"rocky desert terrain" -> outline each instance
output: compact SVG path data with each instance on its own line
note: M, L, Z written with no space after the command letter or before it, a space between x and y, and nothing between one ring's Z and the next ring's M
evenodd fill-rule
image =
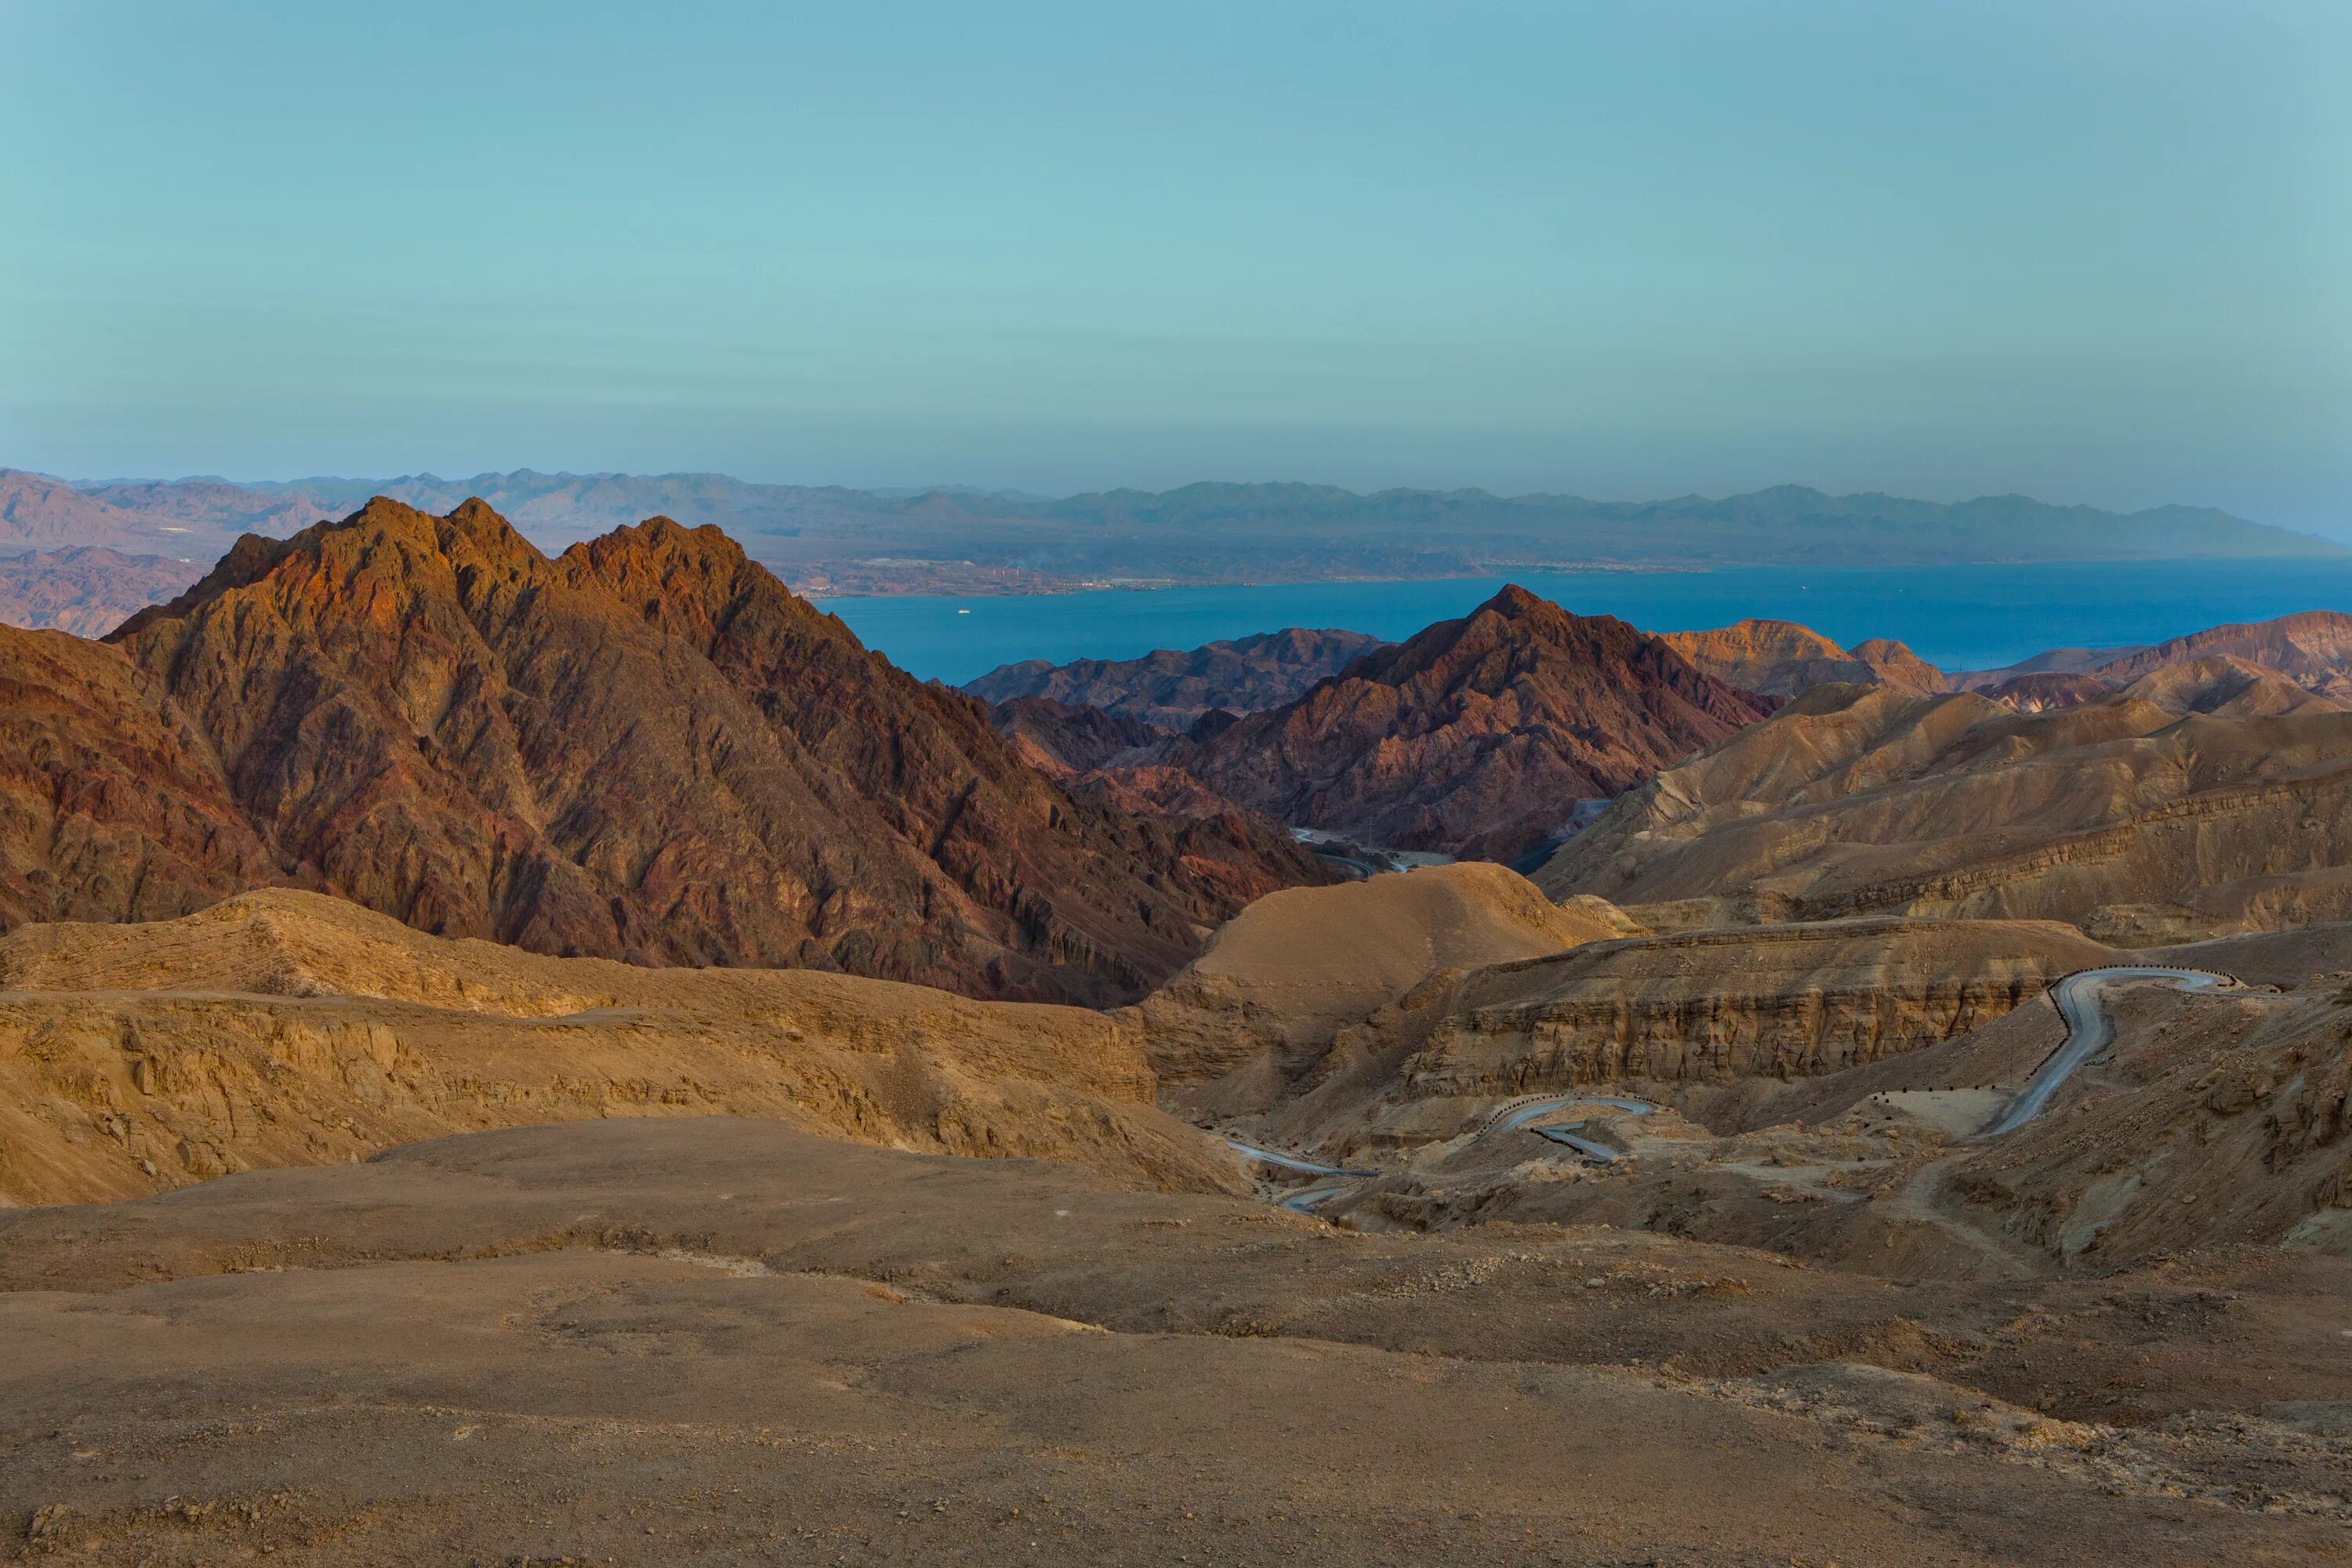
M1924 695L1888 687L1820 687L1760 723L1632 790L1542 865L1535 879L1552 894L1587 893L1627 905L1649 924L1720 924L1878 913L2065 921L2102 942L2137 946L2343 918L2347 855L2343 829L2352 715L2274 678L2192 664L2151 673L2132 689L2090 704L2025 714L1974 693Z
M30 924L0 941L0 1494L27 1561L681 1561L2053 1563L2338 1561L2352 1511L2350 928L2323 926L2124 956L2054 922L1870 918L1730 931L1654 932L1598 898L1556 905L1504 868L1465 863L1259 899L1159 993L1121 1012L969 1000L914 985L805 971L657 969L436 937L319 893L262 890L169 921ZM1983 1131L2065 1037L2052 983L2127 957L2231 976L2210 994L2120 981L2102 996L2116 1038L2018 1132ZM1691 1484L1729 1464L1741 1488Z
M1236 717L1217 683L1275 678L1219 658L1132 672L1119 710L1028 689L988 706L896 672L716 533L655 520L547 556L478 503L437 517L378 501L341 522L243 543L199 583L100 641L14 629L0 643L0 1546L25 1561L1665 1563L2294 1563L2352 1559L2352 943L2331 801L2352 732L2319 668L2195 640L2122 681L2051 668L1968 692L1886 643L1843 648L1781 622L1662 640L1514 591ZM1497 854L1552 840L1533 877L1477 858L1342 882L1278 821ZM2007 691L2031 680L2089 683L2042 710ZM1201 700L1188 734L1132 708Z

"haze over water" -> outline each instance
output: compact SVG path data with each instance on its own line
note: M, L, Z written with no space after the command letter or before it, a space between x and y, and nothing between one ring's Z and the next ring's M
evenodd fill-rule
M1511 580L1580 614L1613 614L1649 632L1703 629L1752 616L1796 620L1846 646L1872 637L1895 637L1943 669L1995 668L2054 647L2107 647L2148 643L2220 625L2315 609L2352 609L2352 561L2299 560L1927 567L1879 570L1789 568L1664 574L1602 572L1421 581L1195 587L1027 596L841 598L823 602L866 642L919 677L962 683L1003 663L1024 659L1123 658L1290 626L1349 628L1396 640L1468 611Z

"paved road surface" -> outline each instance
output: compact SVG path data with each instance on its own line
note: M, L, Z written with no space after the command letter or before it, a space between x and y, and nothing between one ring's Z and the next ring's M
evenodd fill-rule
M1658 1108L1653 1103L1638 1100L1581 1094L1569 1094L1534 1100L1515 1106L1489 1124L1486 1131L1488 1134L1514 1130L1565 1106L1579 1104L1604 1105L1636 1115L1648 1115Z
M2079 1067L2112 1044L2114 1019L2100 1004L2101 994L2116 984L2135 981L2163 981L2187 991L2204 991L2238 984L2234 978L2208 972L2154 966L2116 966L2082 972L2063 978L2054 988L2053 998L2069 1032L2065 1041L2042 1065L2027 1086L1984 1131L1989 1135L2002 1135L2026 1124L2042 1110L2055 1092Z
M1622 1152L1579 1135L1579 1131L1586 1124L1581 1121L1563 1126L1548 1126L1530 1129L1538 1136L1570 1148L1591 1159L1603 1163L1615 1163L1628 1157Z
M1228 1138L1224 1141L1228 1147L1255 1161L1307 1173L1332 1176L1366 1177L1378 1173L1369 1171L1346 1169L1313 1163Z

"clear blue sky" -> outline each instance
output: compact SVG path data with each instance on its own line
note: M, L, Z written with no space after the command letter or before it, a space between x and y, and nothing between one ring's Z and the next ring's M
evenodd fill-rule
M2212 501L2263 519L2352 533L2352 16L2346 0L1959 0L1097 5L209 5L0 0L0 462L73 475L714 468L758 479L887 485L957 479L1043 489L1256 477L1649 495L1795 482L1948 498L2009 489L2104 504Z

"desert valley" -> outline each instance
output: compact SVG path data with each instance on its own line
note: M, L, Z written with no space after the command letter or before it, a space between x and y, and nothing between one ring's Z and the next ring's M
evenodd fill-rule
M1513 590L1402 643L1305 628L1136 660L1009 666L959 692L905 676L711 528L649 519L547 555L478 500L435 515L382 498L278 540L247 534L185 591L102 629L0 629L0 1489L27 1559L163 1562L604 1561L1818 1563L2300 1562L2338 1553L2352 1513L2352 621L2326 612L1970 673L1773 622L1657 637Z

